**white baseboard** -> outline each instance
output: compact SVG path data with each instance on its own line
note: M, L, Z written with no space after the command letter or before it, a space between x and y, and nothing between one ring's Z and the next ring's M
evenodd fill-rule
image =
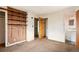
M35 39L30 39L32 40L27 40L27 42L33 41Z
M52 39L47 39L50 40L57 41L58 42L65 43L65 41L61 41Z
M25 40L17 42L10 44L9 44L5 47L9 47L13 45L21 43L27 41Z

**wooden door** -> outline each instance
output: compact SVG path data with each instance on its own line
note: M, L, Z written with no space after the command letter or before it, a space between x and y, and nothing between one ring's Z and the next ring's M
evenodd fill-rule
M39 24L39 37L40 39L44 38L44 31L45 33L44 28L44 19L40 17Z
M78 47L79 49L79 9L76 13L76 47Z

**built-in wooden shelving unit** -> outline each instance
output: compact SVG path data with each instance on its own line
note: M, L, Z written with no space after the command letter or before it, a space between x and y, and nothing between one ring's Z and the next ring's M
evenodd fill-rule
M26 26L27 28L26 24L27 20L26 22L27 17L27 13L26 12L13 8L9 7L7 8L8 14L8 39L9 37L8 42L10 44L18 42L25 40L26 40Z

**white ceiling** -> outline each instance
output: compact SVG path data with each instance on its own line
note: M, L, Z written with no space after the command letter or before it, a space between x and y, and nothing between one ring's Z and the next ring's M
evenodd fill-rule
M37 15L40 15L52 13L63 9L66 8L70 7L68 6L11 6L11 7L25 11L31 12Z

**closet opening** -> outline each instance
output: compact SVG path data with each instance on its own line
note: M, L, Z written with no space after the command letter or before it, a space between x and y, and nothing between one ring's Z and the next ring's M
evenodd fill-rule
M0 12L0 47L5 47L5 12L1 11Z
M34 18L34 37L35 39L39 38L39 19L38 18Z

